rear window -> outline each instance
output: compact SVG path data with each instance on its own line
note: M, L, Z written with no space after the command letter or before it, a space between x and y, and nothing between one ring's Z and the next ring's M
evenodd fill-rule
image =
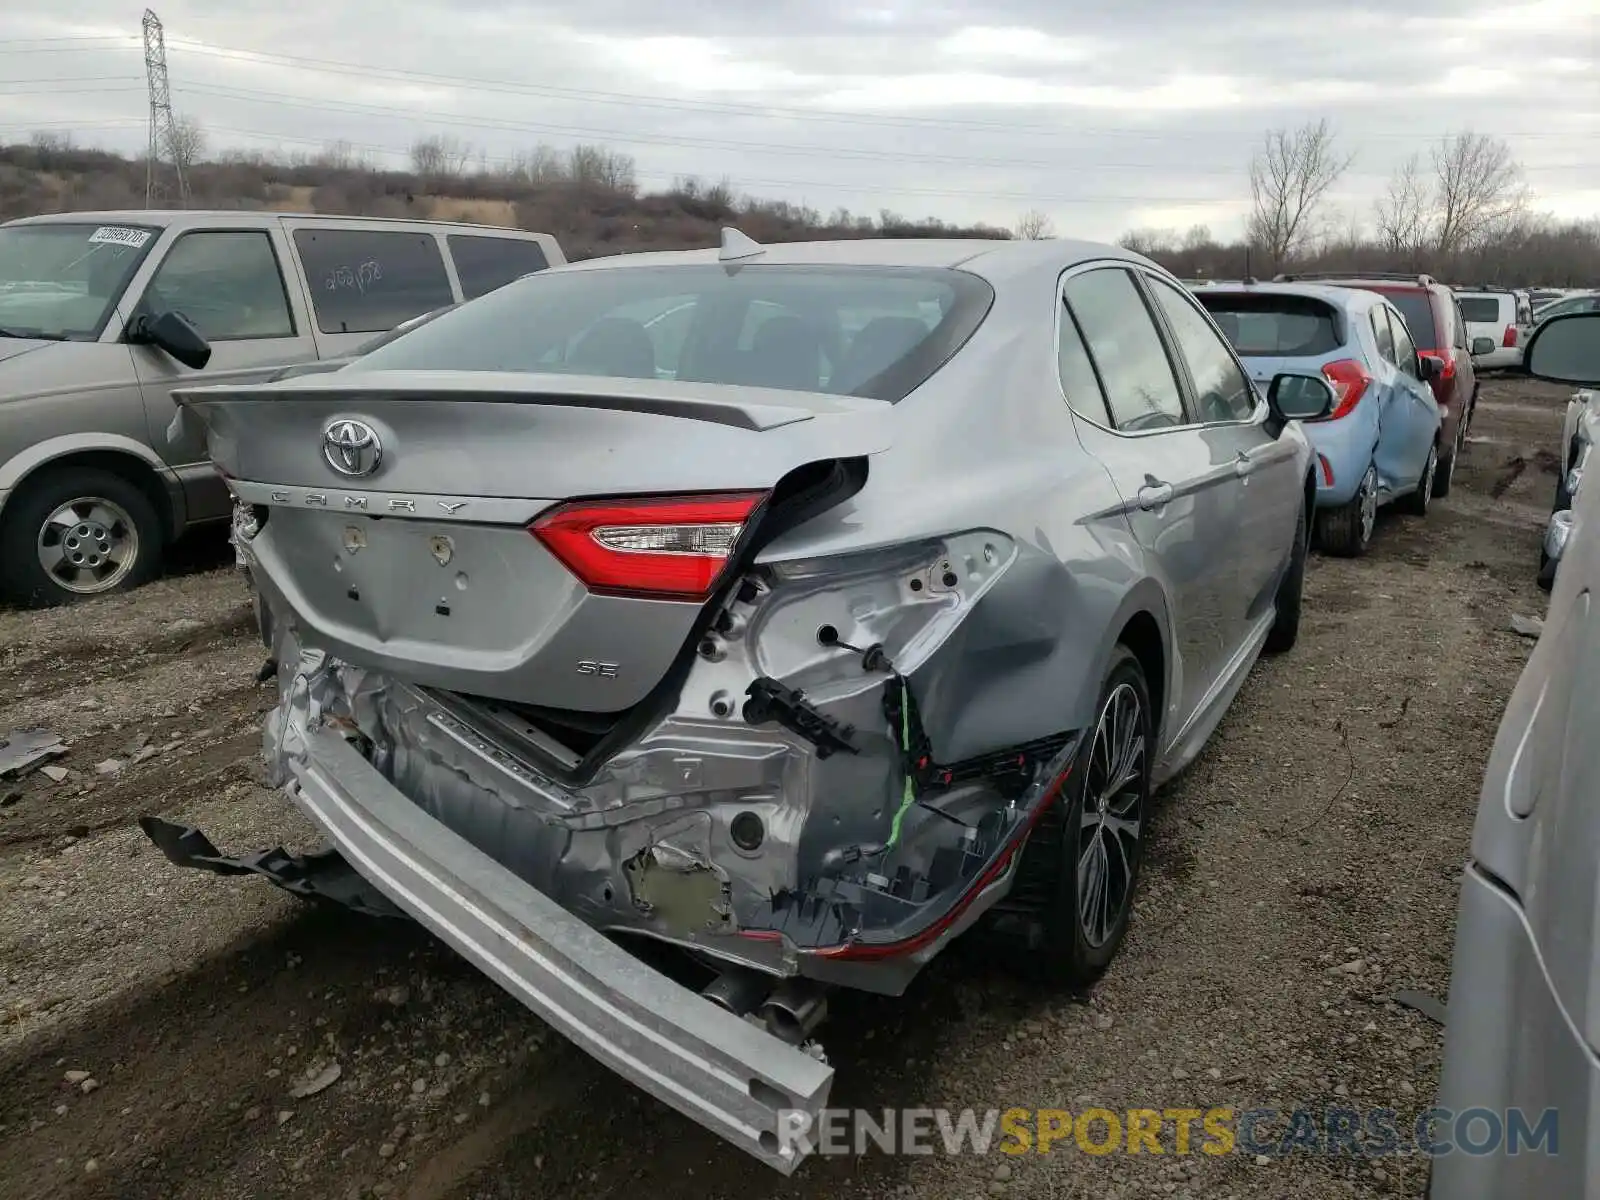
M1469 323L1495 324L1500 322L1501 304L1499 298L1492 296L1458 296L1458 300L1464 320Z
M750 264L736 269L699 265L549 270L512 283L423 325L358 361L351 369L559 373L751 386L845 394L896 402L922 383L969 338L989 311L994 291L972 274L949 269Z
M1251 294L1222 294L1207 291L1195 294L1242 357L1308 357L1325 355L1343 345L1343 333L1338 312L1332 305L1310 297L1261 293Z
M1405 319L1408 330L1419 349L1426 350L1438 348L1438 338L1429 293L1421 291L1384 291L1385 296Z

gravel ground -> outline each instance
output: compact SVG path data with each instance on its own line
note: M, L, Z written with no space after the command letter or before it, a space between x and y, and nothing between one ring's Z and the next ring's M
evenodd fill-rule
M44 613L0 612L0 729L44 723L71 741L64 781L37 772L0 790L0 1195L170 1200L293 1196L462 1200L655 1194L706 1197L1324 1197L1421 1195L1422 1164L1404 1159L1084 1154L1071 1147L1046 1155L815 1159L786 1181L610 1076L418 930L307 908L265 884L170 868L131 822L146 811L191 820L230 850L315 843L309 827L258 780L256 724L272 697L252 680L260 659L241 586L215 553L209 566L115 599ZM1261 663L1202 760L1163 794L1133 933L1109 975L1087 996L1050 995L1007 979L966 952L944 956L903 1000L843 997L823 1039L839 1071L834 1103L867 1107L1391 1107L1412 1115L1427 1107L1437 1081L1440 1029L1387 999L1399 987L1446 994L1456 892L1483 768L1502 706L1533 644L1506 630L1510 615L1544 612L1533 577L1555 469L1561 389L1489 380L1454 494L1423 519L1387 515L1364 561L1313 558L1301 644L1290 656Z

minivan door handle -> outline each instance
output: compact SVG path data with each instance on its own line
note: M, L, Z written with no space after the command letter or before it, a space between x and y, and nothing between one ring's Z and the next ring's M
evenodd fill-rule
M1235 466L1236 474L1241 477L1247 476L1253 472L1256 464L1254 458L1247 452L1241 451L1236 455Z
M1147 475L1145 485L1141 487L1138 493L1138 501L1142 509L1151 510L1163 507L1172 500L1174 493L1173 486Z

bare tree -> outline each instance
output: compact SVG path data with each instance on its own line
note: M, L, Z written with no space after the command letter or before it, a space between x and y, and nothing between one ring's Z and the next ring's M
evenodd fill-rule
M1177 247L1176 233L1171 229L1139 228L1127 232L1118 239L1118 244L1123 248L1150 258L1158 258L1171 254Z
M1047 240L1054 236L1053 222L1049 216L1040 210L1034 209L1025 213L1018 219L1014 231L1017 238L1025 240Z
M1411 154L1390 178L1385 194L1374 204L1378 239L1385 250L1396 255L1415 255L1430 238L1431 204L1428 185L1424 177L1419 155Z
M1315 235L1318 210L1328 193L1349 166L1353 157L1339 154L1333 129L1325 118L1293 130L1281 129L1270 130L1250 163L1249 174L1253 208L1248 225L1250 243L1264 250L1278 266Z
M609 150L600 145L578 144L569 151L567 169L569 178L576 184L614 192L632 194L636 189L635 162L632 156Z
M1527 194L1522 181L1522 170L1505 141L1468 130L1443 140L1431 153L1434 174L1435 246L1439 253L1446 255L1477 246L1515 225L1527 208Z
M1211 228L1205 224L1197 223L1189 228L1182 237L1181 249L1192 252L1216 244Z
M205 155L206 136L198 119L185 115L175 117L169 139L168 151L179 170L185 173Z
M471 144L453 136L436 135L413 143L410 153L412 168L419 175L439 177L456 177L464 174L473 157L474 151Z

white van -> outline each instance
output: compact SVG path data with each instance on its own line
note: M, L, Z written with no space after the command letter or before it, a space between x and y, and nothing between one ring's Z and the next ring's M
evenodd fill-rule
M1491 353L1473 358L1475 366L1488 369L1504 369L1520 365L1522 358L1522 347L1533 326L1531 305L1526 293L1506 289L1454 290L1466 325L1469 346L1473 339L1481 337L1492 339L1496 348Z

